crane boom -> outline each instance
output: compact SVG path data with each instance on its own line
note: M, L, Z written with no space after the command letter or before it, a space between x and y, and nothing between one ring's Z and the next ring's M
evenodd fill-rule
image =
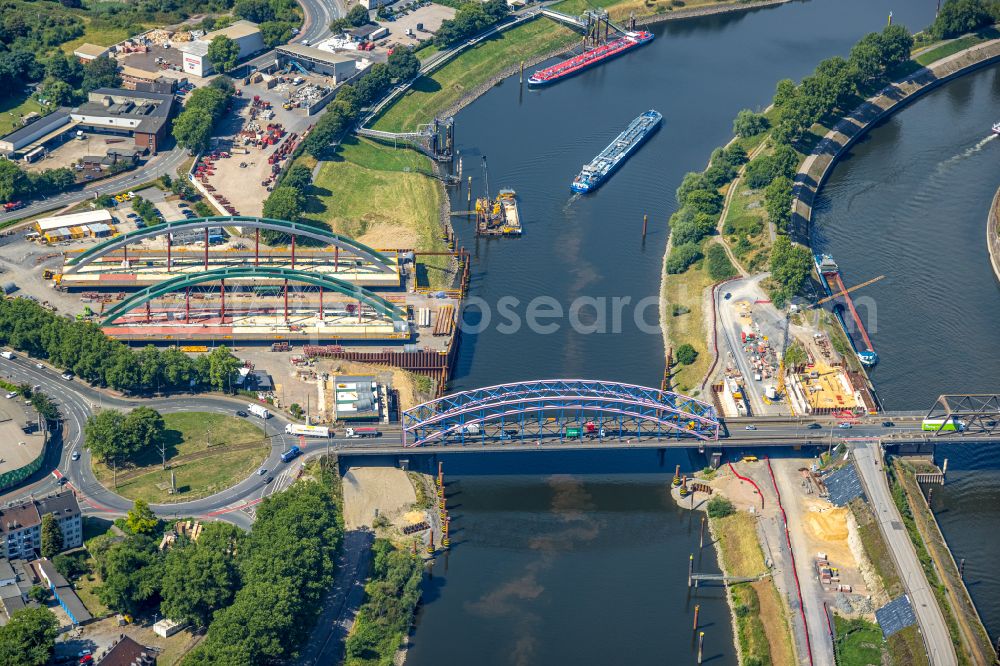
M819 300L810 307L816 307L821 305L838 297L846 294L884 279L887 275L882 275L853 286Z

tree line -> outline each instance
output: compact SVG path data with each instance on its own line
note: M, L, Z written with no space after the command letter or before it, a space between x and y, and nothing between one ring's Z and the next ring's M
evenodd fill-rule
M373 561L371 577L365 588L366 598L356 618L352 632L346 642L346 653L345 666L364 666L391 663L393 658L409 628L417 604L420 598L423 575L423 563L419 558L395 546L388 539L376 539L372 547Z
M292 29L301 24L301 11L297 3L293 0L237 0L233 6L233 12L236 16L258 24L265 45L271 48L289 41L292 36Z
M94 323L74 321L56 314L26 298L0 299L0 344L4 344L68 370L97 386L108 387L130 394L149 394L155 392L212 390L231 391L237 371L242 364L225 346L218 347L210 353L192 357L174 348L162 350L152 346L136 351L119 341L109 338Z
M165 425L161 414L152 408L140 406L127 413L112 409L102 410L90 416L85 424L84 431L84 444L101 462L108 466L119 466L132 460L159 442L164 433Z
M213 129L228 109L235 89L232 83L228 78L220 76L215 78L208 86L199 88L192 92L184 109L174 121L172 133L178 144L196 153L209 149Z
M442 47L447 47L475 35L489 27L498 23L509 15L510 7L505 0L488 0L484 2L467 2L460 5L454 17L448 20L443 21L434 38L434 43Z

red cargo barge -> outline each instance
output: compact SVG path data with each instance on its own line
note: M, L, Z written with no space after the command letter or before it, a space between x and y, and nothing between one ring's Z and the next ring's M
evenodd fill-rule
M551 84L574 75L590 67L615 57L652 41L655 35L647 31L627 32L622 36L550 67L536 71L528 80L529 86L542 86Z

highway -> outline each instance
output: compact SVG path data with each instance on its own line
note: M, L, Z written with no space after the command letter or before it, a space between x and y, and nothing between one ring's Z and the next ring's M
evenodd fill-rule
M920 628L932 666L953 666L958 664L950 634L934 594L929 585L893 499L882 465L881 452L879 448L868 443L861 443L853 448L854 459L870 504L877 518L880 529L896 562Z
M304 14L304 23L299 33L292 41L301 43L314 44L330 35L329 27L333 20L346 15L346 8L344 0L298 0Z

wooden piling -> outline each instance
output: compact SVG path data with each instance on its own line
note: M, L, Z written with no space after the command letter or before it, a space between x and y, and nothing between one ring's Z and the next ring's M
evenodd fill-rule
M648 219L648 215L644 214L643 218L642 239L645 240L647 233Z
M689 589L692 585L693 569L693 552L689 558L688 582Z
M705 632L699 632L698 650L697 659L697 663L700 665L703 661L703 649Z
M693 631L697 631L698 626L699 622L699 617L700 605L695 604L694 610Z
M705 524L706 521L704 516L701 517L700 538L700 544L699 549L703 549L704 544L704 540Z

